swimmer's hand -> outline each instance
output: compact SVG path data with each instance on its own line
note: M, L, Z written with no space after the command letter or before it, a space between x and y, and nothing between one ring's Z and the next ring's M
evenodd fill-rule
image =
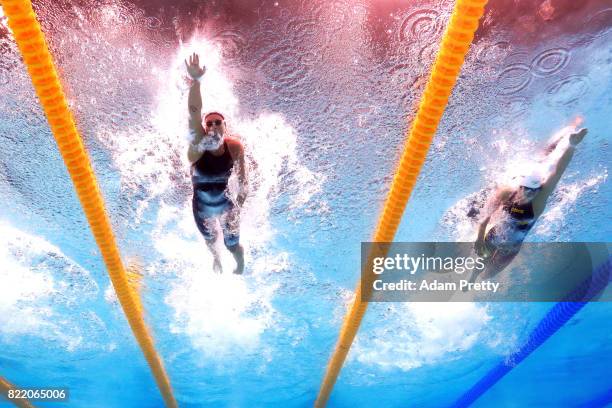
M574 146L578 145L584 138L588 131L586 128L581 128L579 131L570 135L569 140L571 145Z
M242 207L244 203L246 200L247 194L242 192L238 194L236 199L239 207Z
M199 80L204 74L206 70L205 66L200 67L199 60L199 55L194 52L189 58L189 62L185 60L186 69L191 78L195 80Z

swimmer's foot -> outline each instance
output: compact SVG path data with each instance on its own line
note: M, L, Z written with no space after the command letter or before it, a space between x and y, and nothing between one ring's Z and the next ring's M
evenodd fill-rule
M222 273L222 266L219 257L215 257L213 263L213 271L216 273Z
M243 245L238 244L233 248L230 250L233 255L237 265L235 271L234 269L234 274L242 274L244 269L244 250L242 246Z

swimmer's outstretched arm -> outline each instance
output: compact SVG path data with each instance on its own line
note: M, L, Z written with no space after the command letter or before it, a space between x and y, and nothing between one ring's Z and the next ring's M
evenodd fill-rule
M201 112L202 108L202 100L199 79L205 74L205 67L200 67L198 54L194 53L189 57L189 63L186 59L185 63L188 73L193 80L192 81L188 97L189 121L189 128L192 139L188 151L188 158L192 163L198 160L202 154L197 147L204 135Z
M565 148L556 159L556 162L553 166L553 168L542 185L542 190L534 200L533 204L536 215L542 214L548 198L552 194L571 160L573 156L575 148L583 139L587 133L587 128L582 128L569 136L569 142Z

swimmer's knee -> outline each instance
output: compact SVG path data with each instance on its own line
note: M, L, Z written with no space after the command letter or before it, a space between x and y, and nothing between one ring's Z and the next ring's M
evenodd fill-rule
M204 226L199 225L198 228L207 245L211 246L210 245L214 244L215 240L215 234L213 229L204 227Z
M230 252L234 252L240 248L240 236L238 230L231 227L227 225L223 229L223 235L224 243L226 247Z
M228 250L233 253L237 251L242 248L241 247L238 238L234 238L236 239L225 239L224 242L225 245Z
M195 220L196 226L208 245L214 243L216 236L215 225L215 221L214 219L197 216L196 215Z

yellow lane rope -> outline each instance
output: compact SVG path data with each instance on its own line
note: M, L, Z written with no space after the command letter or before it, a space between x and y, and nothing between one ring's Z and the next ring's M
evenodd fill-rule
M20 50L31 79L75 188L79 199L106 266L115 291L133 332L150 367L167 407L176 407L177 403L173 395L171 385L140 310L140 303L130 286L126 274L99 188L88 157L70 111L45 39L29 0L0 0L9 24Z
M8 394L9 390L14 390L19 388L16 387L4 378L0 376L0 394L5 396L8 400ZM18 407L23 408L34 408L32 404L26 399L10 399L11 402Z
M427 84L421 99L418 111L410 129L404 149L373 238L373 242L392 242L406 205L421 169L440 120L446 107L447 103L484 10L487 0L457 0L445 32ZM368 306L368 302L362 300L362 281L357 286L354 302L344 320L337 344L329 363L314 407L324 407L327 402ZM386 247L380 246L374 250L386 253ZM375 254L369 253L368 258L372 258ZM363 298L369 298L365 292ZM365 288L372 288L366 283ZM375 256L381 256L380 252Z

